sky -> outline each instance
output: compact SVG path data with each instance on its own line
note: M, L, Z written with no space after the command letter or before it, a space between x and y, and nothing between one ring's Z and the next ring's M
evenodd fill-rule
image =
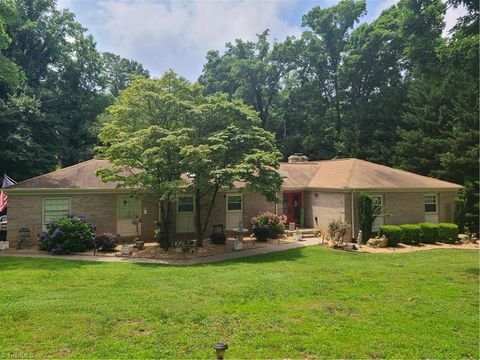
M245 40L256 40L256 34L270 28L271 39L281 41L290 35L298 36L304 30L301 26L302 16L315 6L328 7L336 4L339 0L230 0L201 0L195 1L182 0L58 0L57 8L66 8L74 12L78 21L95 37L98 50L110 52L141 62L156 78L170 68L190 80L195 81L201 73L207 52L212 49L222 51L225 44L239 38ZM367 14L360 22L371 22L385 9L394 4L397 0L367 0ZM457 18L465 12L462 8L448 11L446 18L447 29L451 28Z

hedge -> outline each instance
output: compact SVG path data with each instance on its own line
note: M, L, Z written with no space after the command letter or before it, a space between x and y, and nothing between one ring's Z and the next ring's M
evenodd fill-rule
M404 244L412 245L416 244L417 246L422 240L422 229L420 225L412 224L404 224L399 226L403 231L402 240Z
M457 241L458 233L458 227L456 224L448 223L440 223L439 225L438 223L439 229L439 234L438 238L440 242L447 243L454 243Z
M393 225L384 225L379 227L379 236L385 236L388 240L388 246L395 246L400 242L402 242L403 238L403 233L404 231L399 226Z
M421 224L417 224L421 227L422 231L422 242L425 243L429 244L433 244L437 242L439 238L439 227L437 224L429 223L419 223Z

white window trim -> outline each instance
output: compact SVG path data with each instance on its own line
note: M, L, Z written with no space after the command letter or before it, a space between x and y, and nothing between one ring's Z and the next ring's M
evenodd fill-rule
M194 195L178 195L177 198L176 206L176 210L177 214L187 214L194 213L195 211L195 200L193 196ZM181 198L192 198L192 205L193 203L192 211L179 211L179 203L178 199Z
M63 196L64 197L46 197L42 198L42 220L41 218L42 224L42 231L46 231L47 230L46 226L45 217L45 200L56 200L63 199L61 200L67 199L68 201L69 215L71 212L71 199L72 198Z
M226 201L226 211L231 213L236 212L241 213L239 212L243 212L244 205L243 202L244 202L243 195L240 193L230 193L225 196L227 196ZM230 197L231 196L240 196L241 200L241 209L237 210L229 210L228 207L228 197Z
M430 214L435 215L433 214L438 214L438 206L439 208L438 195L436 194L425 194L424 197L424 208L425 214ZM433 196L435 199L435 205L436 210L433 212L429 212L425 211L425 205L427 205L427 203L425 201L427 196ZM428 203L431 204L433 203Z

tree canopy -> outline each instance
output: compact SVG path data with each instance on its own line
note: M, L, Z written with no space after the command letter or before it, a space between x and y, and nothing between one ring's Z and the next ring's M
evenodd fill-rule
M205 97L203 86L192 84L170 71L157 80L136 79L120 94L118 101L107 109L107 117L100 134L102 145L98 147L99 155L114 165L112 169L103 169L98 173L104 181L117 181L125 187L152 191L160 200L162 210L161 228L164 243L168 243L172 234L172 204L179 193L186 191L194 194L196 214L197 239L200 245L218 191L222 188L232 188L238 181L245 184L244 191L255 191L263 194L270 200L274 201L282 180L277 170L281 155L275 147L274 135L260 127L260 121L256 111L237 100L229 100L227 94L219 93Z
M256 41L233 39L224 48L210 50L197 84L187 84L175 75L172 83L188 100L176 102L166 96L152 111L152 116L182 109L181 114L198 112L192 124L204 123L204 130L188 124L189 133L177 133L177 127L167 127L171 132L169 139L188 137L190 149L183 143L177 145L191 165L206 162L217 165L219 160L208 156L222 140L202 131L210 128L217 136L231 136L236 143L242 137L231 126L239 127L244 118L231 117L230 122L218 119L218 111L230 112L234 108L244 108L249 118L258 117L258 135L266 138L272 136L259 130L275 133L274 141L284 160L293 152L304 152L311 160L347 157L356 157L465 185L466 223L473 230L478 230L479 154L479 2L471 0L401 0L386 9L373 22L364 22L365 0L342 0L336 5L324 8L314 7L303 16L304 33L297 37L291 36L282 41L271 41L268 29L258 34ZM139 109L158 100L154 83L133 80L137 77L148 78L150 74L140 63L109 53L99 53L93 39L70 11L57 9L54 0L4 0L0 4L0 150L2 157L0 170L20 180L87 159L92 156L102 124L110 120L111 113L105 114L103 109L139 90L146 96L137 99L139 108L128 111L117 107L115 116L133 116L136 120L125 131L139 131L148 122ZM446 37L444 33L446 11L461 6L466 9L466 15L460 18ZM184 124L187 119L176 117L173 112L168 120ZM225 121L222 135L215 126ZM197 168L198 184L204 174ZM153 87L151 93L137 87Z

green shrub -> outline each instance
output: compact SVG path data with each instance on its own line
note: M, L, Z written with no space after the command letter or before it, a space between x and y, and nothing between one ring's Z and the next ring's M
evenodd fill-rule
M210 237L210 240L212 244L225 244L227 239L226 235L223 233L212 233Z
M412 224L404 224L399 226L403 231L403 237L402 242L409 245L418 245L422 240L422 229L420 225Z
M465 223L465 202L462 198L457 198L456 200L455 198L454 218L454 222L458 227L458 229L460 233L464 233Z
M379 227L379 236L385 236L388 240L388 246L395 246L400 242L402 242L403 238L403 230L399 226L393 225L384 225Z
M440 223L439 225L438 223L439 229L439 241L445 243L454 243L457 241L458 233L458 227L456 224L448 223Z
M261 226L256 226L253 228L253 232L255 237L257 241L266 242L268 239L269 234L269 230L267 227Z
M52 252L54 254L67 254L73 252L82 252L93 248L93 241L95 234L95 226L86 222L85 216L70 216L63 218L61 218L47 225L47 231L40 234L40 249L43 250Z
M437 224L429 223L419 223L421 224L417 224L421 227L422 231L422 242L425 243L429 244L433 244L437 242L439 238L439 227Z
M375 217L373 204L372 199L368 194L364 193L359 193L358 203L359 225L362 234L363 242L366 242L371 237L372 229L372 225L374 221Z

